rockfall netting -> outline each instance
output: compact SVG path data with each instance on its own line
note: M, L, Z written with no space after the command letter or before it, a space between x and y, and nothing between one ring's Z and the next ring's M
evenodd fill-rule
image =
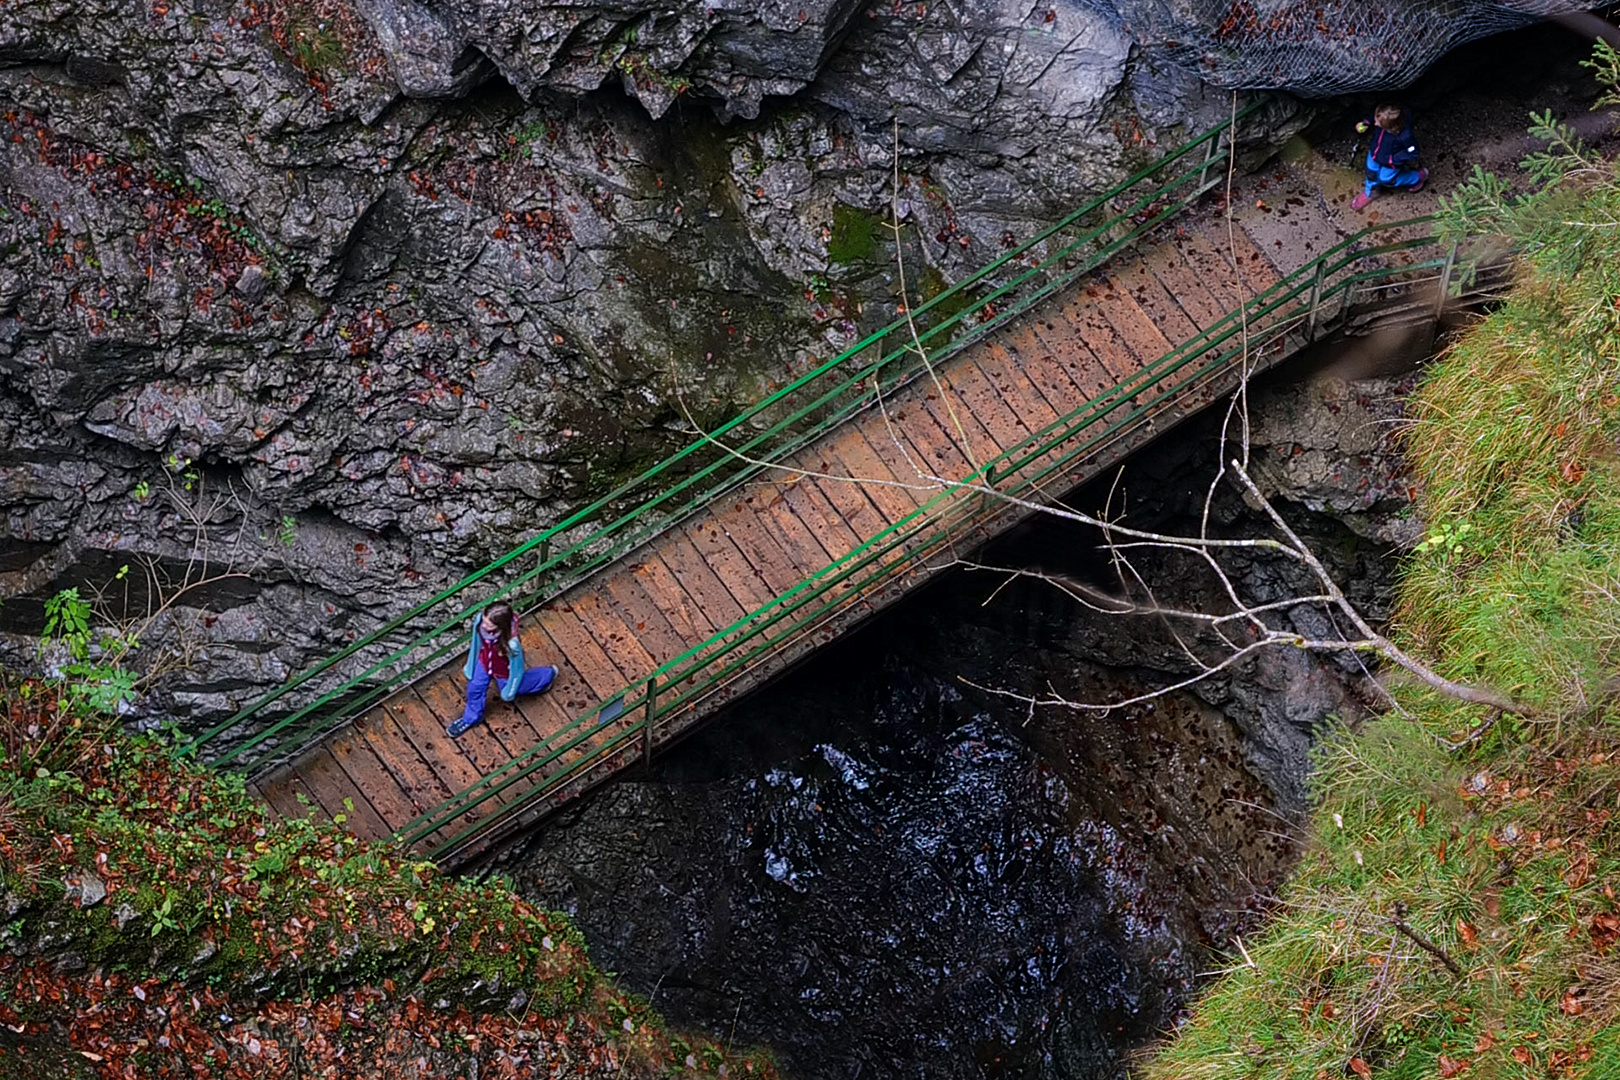
M1144 48L1194 70L1210 84L1232 89L1283 89L1308 98L1406 85L1446 52L1468 41L1549 18L1580 18L1596 4L1570 0L1116 0L1116 7L1127 29Z

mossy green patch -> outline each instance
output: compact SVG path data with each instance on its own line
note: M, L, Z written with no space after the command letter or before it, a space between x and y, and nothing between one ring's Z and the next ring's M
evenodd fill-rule
M128 1060L142 1075L171 1076L158 1036L176 1009L210 994L215 1017L264 1008L228 1046L266 1037L262 1027L305 1009L349 1023L368 1009L397 1009L411 1026L426 1001L493 1015L490 1023L509 1027L555 1019L626 1060L652 1066L671 1063L675 1051L643 1003L625 996L590 962L581 935L563 916L538 909L500 884L452 880L391 842L366 843L343 831L343 817L278 819L248 795L242 783L170 756L169 747L151 738L128 739L111 718L87 712L83 701L58 688L30 683L0 689L0 833L6 865L7 949L0 952L0 1023L28 1039L58 1030L113 985L139 988L119 998L152 1005L150 1011L120 1014L122 1027L75 1033L86 1053L108 1057L112 1048L147 1047L147 1061ZM763 1060L723 1053L732 1072L771 1073ZM512 1001L522 1002L522 1020L499 1017ZM79 889L102 890L82 904Z
M945 297L927 310L923 317L928 326L937 326L975 308L983 294L983 289L967 288L946 295L951 287L941 271L931 263L924 267L921 285L921 294L924 301L931 301L938 297ZM972 320L961 320L966 324Z
M837 265L847 265L870 260L877 250L882 221L878 216L856 207L841 203L834 206L831 234L827 242L827 257L830 263Z

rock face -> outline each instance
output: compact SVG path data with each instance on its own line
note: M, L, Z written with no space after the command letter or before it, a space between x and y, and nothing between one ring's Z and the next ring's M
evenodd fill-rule
M0 627L15 664L31 663L43 598L66 586L103 587L126 564L144 581L126 613L185 662L151 706L183 719L225 711L593 498L779 381L879 324L897 301L886 217L899 213L917 280L934 289L982 264L1160 146L1220 117L1192 78L1146 65L1109 10L980 0L966 6L707 0L651 9L632 0L579 7L514 0L172 0L18 0L0 23L0 591Z

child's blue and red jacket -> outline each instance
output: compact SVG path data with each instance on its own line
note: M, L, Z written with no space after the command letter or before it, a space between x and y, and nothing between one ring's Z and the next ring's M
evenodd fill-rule
M498 638L484 638L480 629L482 613L473 616L471 624L471 637L464 673L469 680L473 678L477 667L482 667L493 679L506 680L515 672L520 679L524 670L524 661L518 624L520 618L514 612L510 625L510 637L504 648Z
M1417 160L1420 156L1412 126L1410 110L1403 110L1403 127L1399 133L1391 133L1368 118L1367 122L1371 125L1372 136L1368 152L1369 166L1398 168Z

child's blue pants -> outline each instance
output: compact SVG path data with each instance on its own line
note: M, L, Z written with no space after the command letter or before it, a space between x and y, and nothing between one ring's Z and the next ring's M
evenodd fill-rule
M1377 187L1398 188L1413 186L1419 183L1422 178L1419 169L1379 165L1369 153L1366 163L1367 174L1364 187L1364 194L1369 198L1373 196Z
M492 678L482 663L475 663L475 673L468 683L466 706L462 719L468 726L481 722L485 708L488 691ZM536 693L547 688L555 677L556 669L550 665L528 668L522 675L516 693L520 695ZM507 679L494 680L498 689L504 690Z

